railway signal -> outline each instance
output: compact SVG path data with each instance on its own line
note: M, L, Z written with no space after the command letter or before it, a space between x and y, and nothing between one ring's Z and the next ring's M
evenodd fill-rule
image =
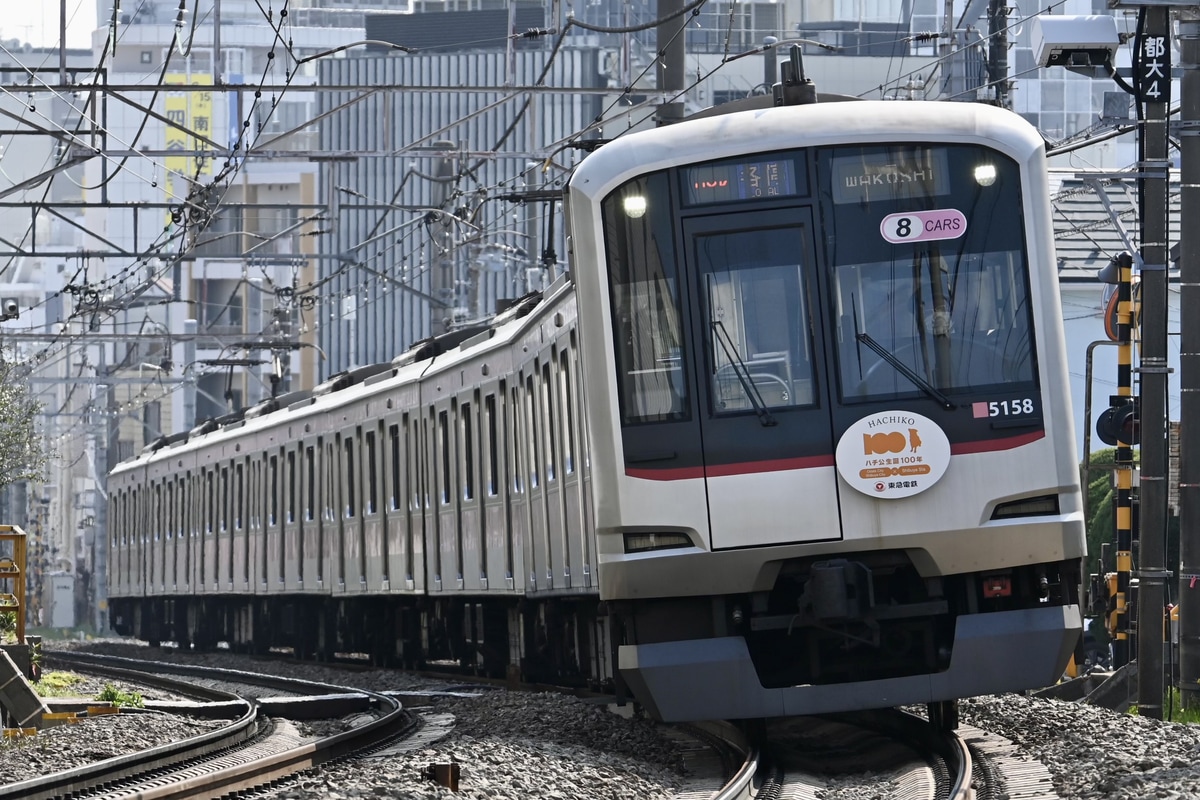
M1115 446L1119 443L1128 446L1134 446L1140 444L1140 413L1139 404L1136 398L1127 396L1115 395L1110 398L1110 406L1099 415L1096 422L1096 431L1101 441L1110 446Z

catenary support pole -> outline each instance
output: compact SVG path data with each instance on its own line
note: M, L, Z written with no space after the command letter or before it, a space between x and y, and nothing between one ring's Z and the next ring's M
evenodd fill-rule
M1183 224L1180 238L1180 308L1193 310L1181 314L1181 337L1180 374L1181 396L1180 418L1181 452L1193 454L1191 458L1181 457L1179 470L1180 540L1179 605L1179 689L1183 708L1200 708L1200 313L1195 313L1200 307L1200 231L1195 224ZM1181 219L1200 220L1200 10L1188 9L1181 12L1179 35L1182 75L1181 86Z
M657 0L658 19L666 20L659 24L656 31L658 55L657 60L657 71L658 88L670 92L680 92L684 89L685 67L685 28L689 15L678 14L683 8L683 0ZM657 113L657 124L661 126L671 124L682 119L684 115L684 102L682 96L675 100L669 100L660 106Z
M1170 162L1168 158L1168 108L1171 97L1171 27L1167 7L1148 7L1137 64L1140 93L1145 102L1144 149L1141 188L1143 210L1141 302L1140 402L1141 476L1139 494L1140 512L1137 575L1139 581L1137 599L1138 710L1141 717L1163 719L1163 645L1166 572L1165 547L1167 521L1167 380L1167 339L1168 183Z
M989 26L988 63L989 82L993 85L997 105L1003 108L1011 108L1009 95L1008 62L1007 52L1009 47L1008 30L1008 3L1004 0L989 0L987 17Z

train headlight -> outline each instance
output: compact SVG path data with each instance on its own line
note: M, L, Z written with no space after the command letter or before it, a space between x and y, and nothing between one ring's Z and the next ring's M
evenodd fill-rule
M626 195L623 199L623 209L627 215L632 218L640 218L645 215L647 208L647 201L645 196L641 195Z
M690 537L682 533L624 533L625 553L635 553L692 547L692 542Z
M994 184L997 176L997 171L995 165L991 164L980 164L975 167L974 172L974 177L979 186L988 187Z

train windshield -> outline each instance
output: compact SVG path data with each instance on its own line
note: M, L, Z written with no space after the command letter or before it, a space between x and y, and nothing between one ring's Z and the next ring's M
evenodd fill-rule
M1005 251L949 255L931 247L905 259L836 266L834 296L844 325L838 346L841 385L846 398L871 398L923 391L953 391L1032 380L1031 332L1028 326L1021 252Z
M1028 298L1018 169L1013 163L984 148L961 146L907 147L841 148L826 153L823 160L831 177L825 207L835 223L829 244L833 314L839 322L836 352L842 400L883 400L922 393L948 404L948 394L1034 382L1033 339Z
M1036 379L1019 167L1000 153L975 145L905 144L831 147L778 152L649 174L625 183L605 199L603 210L618 390L623 425L689 421L706 400L706 418L756 416L766 425L829 401L853 404L928 396L949 409L966 393L1033 390Z

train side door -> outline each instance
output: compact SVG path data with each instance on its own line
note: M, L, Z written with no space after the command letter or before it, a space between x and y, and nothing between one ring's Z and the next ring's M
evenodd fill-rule
M806 207L700 217L685 220L684 231L691 299L695 368L712 548L721 549L841 538L833 440L821 330L811 212Z

